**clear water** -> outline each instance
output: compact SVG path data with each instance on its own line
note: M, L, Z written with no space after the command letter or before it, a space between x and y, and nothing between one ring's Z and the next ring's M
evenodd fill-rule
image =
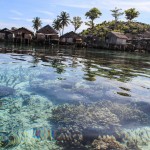
M17 49L24 49L22 50L33 49L33 55L12 53L0 54L0 149L7 149L21 150L28 149L76 149L124 149L125 147L129 149L138 149L149 150L150 148L150 99L150 54L130 53L115 51L87 49L68 49L55 47L49 48L17 47Z

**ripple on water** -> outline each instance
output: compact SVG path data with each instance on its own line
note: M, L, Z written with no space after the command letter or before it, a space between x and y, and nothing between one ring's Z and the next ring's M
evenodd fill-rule
M63 50L59 54L53 51L52 56L46 56L46 62L39 54L39 58L25 55L23 56L15 54L11 55L1 54L0 64L0 71L1 75L0 80L1 85L0 88L0 131L5 131L8 133L20 131L21 134L17 134L21 139L20 147L17 146L12 148L12 150L21 149L39 149L39 147L45 149L50 149L51 143L49 129L51 132L53 128L58 131L57 124L62 123L62 128L66 131L59 130L60 134L58 138L65 142L70 144L69 137L75 138L75 136L80 134L75 134L77 126L80 130L85 129L81 134L86 135L82 144L91 143L93 139L92 135L91 124L93 129L95 128L97 135L102 134L103 138L111 139L105 135L115 136L117 141L118 134L116 137L114 131L113 117L121 123L121 128L117 127L123 131L127 136L131 136L134 140L134 136L137 132L138 141L140 139L139 143L143 146L141 141L148 141L149 129L144 127L143 126L142 132L139 132L139 119L142 126L145 125L143 121L144 115L149 121L150 111L150 104L149 100L150 94L150 89L149 70L145 68L149 65L144 65L144 70L142 65L145 60L135 59L133 62L134 57L130 60L117 52L117 56L111 54L103 52L96 53L92 50L92 56L85 59L81 52L80 60L78 60L78 55L72 55L77 58L77 60L73 59L65 50L67 57L63 55ZM110 130L106 130L106 132L97 132L98 130L97 126L103 126L107 121L111 123ZM57 118L51 112L57 108L62 108L62 111L55 111ZM5 134L1 134L0 136L5 138L7 143L9 135ZM52 122L48 119L52 117L59 120L58 121ZM133 130L126 130L127 127L131 128L131 125L136 125ZM16 136L11 136L10 141L14 142ZM13 82L16 84L15 89L11 88ZM63 122L68 122L65 127ZM51 55L51 50L49 50L49 55ZM127 140L124 144L131 141ZM68 110L65 109L68 104ZM118 59L120 54L121 60ZM71 125L76 122L75 126ZM73 139L74 142L79 140ZM84 125L81 128L80 124ZM56 148L59 149L60 145ZM64 103L64 109L62 106ZM68 111L67 116L66 111Z

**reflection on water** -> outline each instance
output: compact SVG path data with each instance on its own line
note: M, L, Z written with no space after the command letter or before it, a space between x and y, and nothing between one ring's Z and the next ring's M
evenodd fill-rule
M150 121L150 105L149 101L150 95L150 54L136 54L104 50L82 49L68 49L55 47L47 48L19 47L19 49L26 50L33 50L32 55L14 53L4 54L0 54L0 145L1 149L23 150L34 149L82 149L98 149L102 150L119 149L144 149L150 149L150 129L149 125ZM9 48L17 49L18 47L12 46Z

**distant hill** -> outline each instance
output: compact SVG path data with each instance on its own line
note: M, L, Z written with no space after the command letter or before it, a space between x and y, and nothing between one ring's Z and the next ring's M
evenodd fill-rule
M85 30L84 30L80 33L84 36L85 35L93 34L92 35L100 37L105 37L105 36L108 32L113 31L119 32L127 34L134 34L132 35L142 34L146 32L150 32L150 25L148 24L143 23L139 22L129 22L119 21L117 22L117 26L115 30L115 21L111 21L109 22L105 21L99 24L96 24L93 30L91 32L91 29L89 28Z

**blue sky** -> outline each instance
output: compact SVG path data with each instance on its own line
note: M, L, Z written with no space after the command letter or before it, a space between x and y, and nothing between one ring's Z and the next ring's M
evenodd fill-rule
M43 23L42 26L49 24L51 25L53 20L59 15L61 11L65 11L69 13L72 19L73 16L78 16L82 17L83 21L87 21L89 20L85 18L85 14L91 7L96 7L101 10L102 14L103 14L100 18L95 21L95 23L99 23L105 20L109 21L113 20L110 10L114 9L115 7L122 8L122 10L125 10L133 7L140 11L140 16L135 20L142 22L150 24L150 0L42 0L0 0L0 27L1 29L5 27L9 28L14 27L21 27L23 26L32 30L32 19L37 16L40 17ZM73 30L73 26L69 24L69 26L65 28L65 32L67 32ZM82 30L87 28L85 24L82 24L81 28L77 31L79 32ZM124 15L119 19L124 20L126 20L125 19Z

